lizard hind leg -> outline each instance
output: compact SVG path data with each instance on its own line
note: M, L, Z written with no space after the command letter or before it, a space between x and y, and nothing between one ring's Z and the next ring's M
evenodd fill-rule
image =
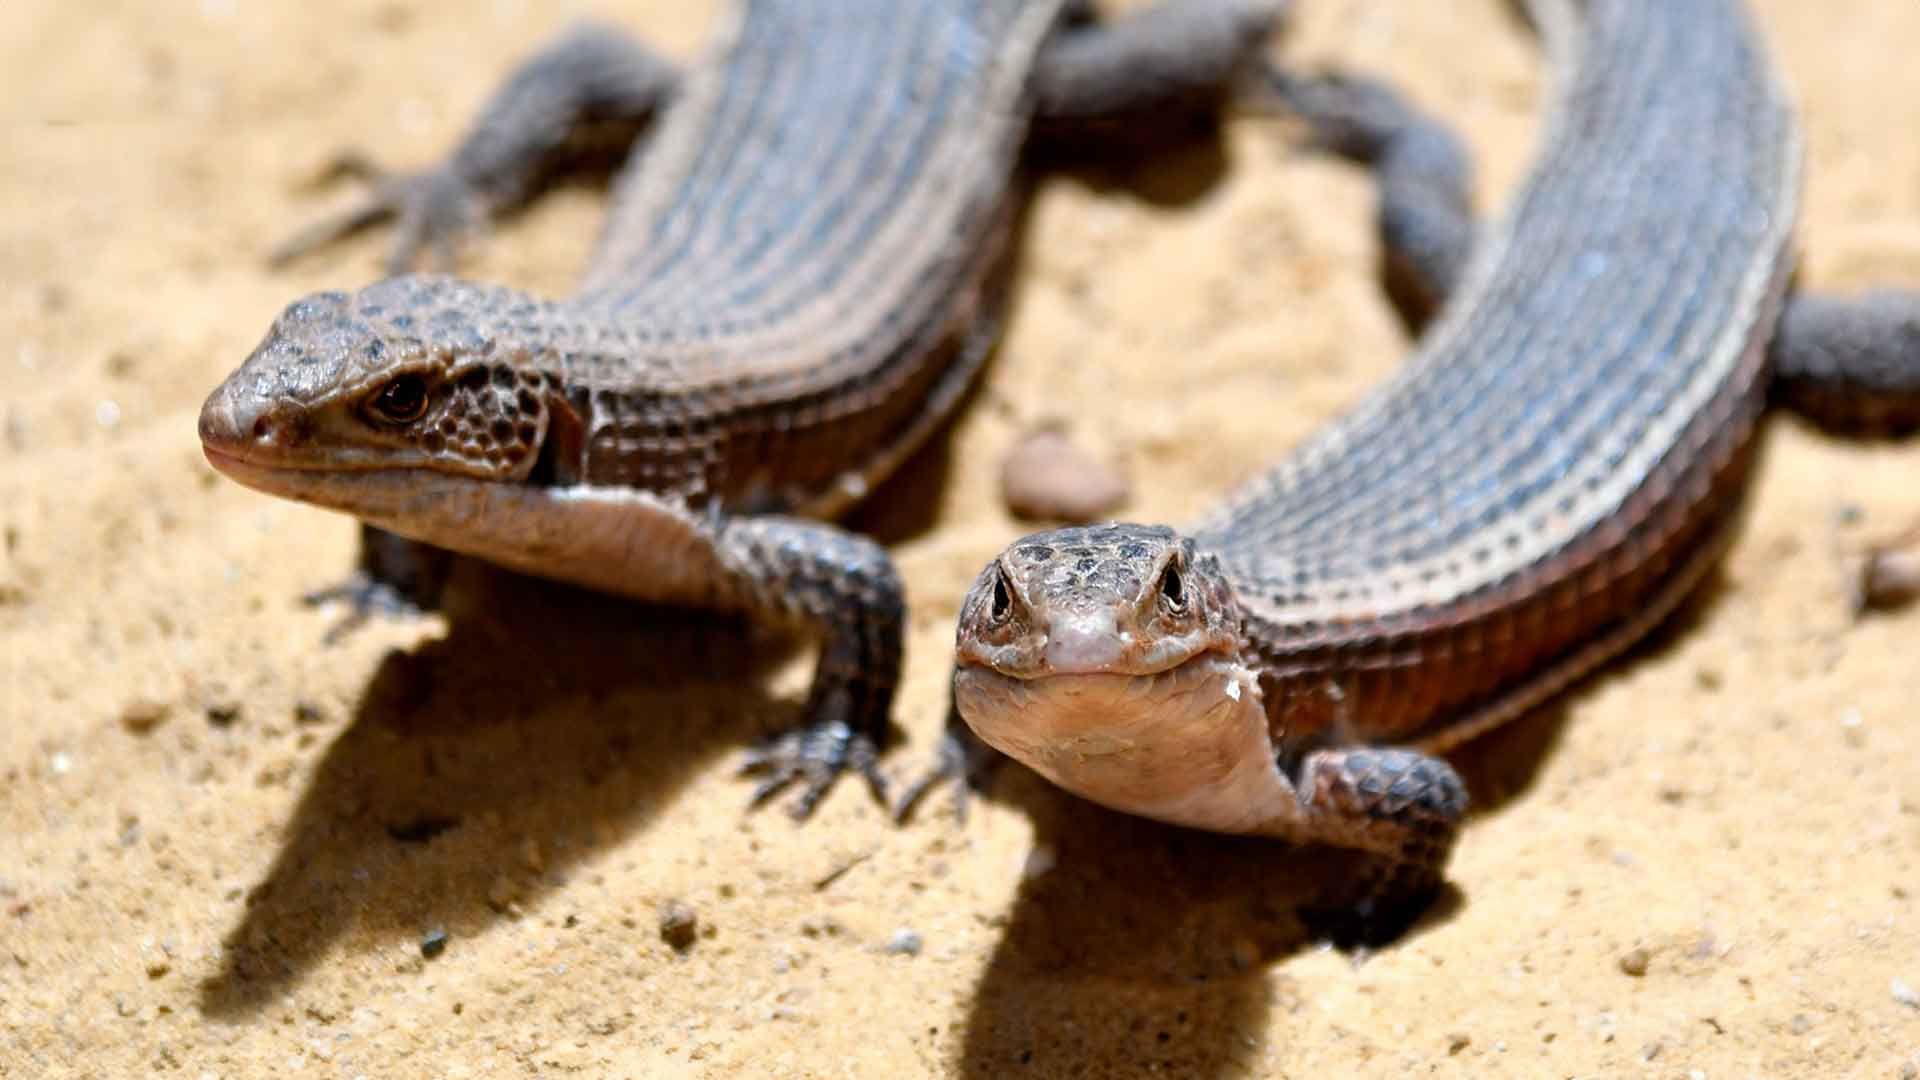
M1234 99L1242 96L1247 75L1258 68L1268 42L1285 16L1285 0L1186 0L1164 3L1110 22L1089 18L1084 5L1072 5L1062 25L1039 53L1033 73L1034 127L1038 143L1090 148L1136 149L1140 143L1171 138L1217 121Z
M1352 73L1301 75L1275 71L1269 88L1282 106L1308 125L1310 145L1371 169L1379 189L1375 222L1383 251L1383 276L1389 292L1411 326L1422 326L1459 286L1475 241L1476 226L1472 206L1473 168L1469 152L1457 131L1422 112L1400 92L1373 77Z
M415 172L391 172L357 151L337 154L318 178L321 183L350 178L364 181L371 189L358 202L295 233L269 253L270 264L281 265L387 219L397 222L386 271L395 276L413 267L424 249L431 249L440 269L451 270L461 245L482 232L492 217L531 198L553 175L584 161L621 156L638 143L643 130L676 93L681 78L679 68L615 26L582 20L528 58L494 92L455 151L442 162Z

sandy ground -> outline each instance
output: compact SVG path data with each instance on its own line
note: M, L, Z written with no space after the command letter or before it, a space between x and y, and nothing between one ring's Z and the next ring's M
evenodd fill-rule
M1464 753L1481 808L1452 865L1453 895L1402 943L1361 963L1302 943L1291 907L1328 856L1169 830L1093 809L1013 769L963 827L937 812L898 830L850 782L803 828L778 813L745 814L735 755L758 732L791 719L811 661L724 620L667 615L473 568L459 578L452 617L377 626L332 649L319 643L334 616L296 602L349 567L356 530L348 520L246 492L203 464L193 430L198 403L295 294L373 277L379 236L271 274L259 257L274 239L327 204L299 184L332 146L355 143L416 163L445 147L505 65L586 4L12 3L0 17L0 170L1 652L6 666L0 790L0 1076L381 1076L1302 1076L1307 1075L1914 1076L1920 1058L1920 738L1912 701L1918 612L1853 621L1834 552L1920 515L1920 448L1848 446L1776 418L1753 517L1715 590L1681 626L1556 709ZM939 726L954 609L973 572L1019 529L997 508L993 465L1021 429L1050 413L1132 468L1137 515L1182 521L1376 381L1405 353L1406 338L1374 283L1369 186L1352 170L1291 151L1280 128L1248 120L1207 154L1108 185L1049 183L1030 218L1018 308L986 394L860 521L893 542L915 604L897 776L921 761ZM1823 288L1920 279L1920 64L1920 7L1907 0L1760 4L1810 130L1805 279ZM1287 54L1387 71L1472 136L1491 208L1525 163L1540 82L1534 43L1499 4L1308 0ZM583 260L601 205L593 190L568 189L498 230L472 274L559 291ZM686 56L705 38L708 4L593 4ZM659 910L678 900L698 922L683 954L662 943ZM917 956L885 948L902 930L921 939Z

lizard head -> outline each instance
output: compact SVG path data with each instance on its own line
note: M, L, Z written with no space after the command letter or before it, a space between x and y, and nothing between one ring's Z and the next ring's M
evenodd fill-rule
M962 606L956 650L961 664L985 668L1010 678L1030 680L1059 675L1151 676L1209 654L1237 654L1240 637L1233 595L1214 556L1198 553L1192 541L1163 526L1108 524L1032 534L1007 548L978 577Z
M1034 534L1013 543L981 573L962 604L956 642L954 701L965 722L986 741L1072 791L1117 809L1205 827L1235 828L1248 803L1230 795L1245 783L1271 784L1273 758L1257 678L1244 657L1238 603L1218 559L1168 527L1107 523Z
M351 510L351 476L419 469L481 481L526 480L534 470L556 411L566 410L559 388L530 349L513 344L515 331L550 315L550 305L512 291L429 275L409 275L380 282L353 294L324 291L289 304L248 359L209 396L199 418L199 431L209 463L240 482L271 493Z

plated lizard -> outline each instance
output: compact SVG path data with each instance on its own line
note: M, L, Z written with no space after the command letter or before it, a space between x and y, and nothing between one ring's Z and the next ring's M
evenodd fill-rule
M990 353L1003 307L1010 226L1023 191L1022 153L1034 139L1121 136L1216 113L1260 60L1281 8L1269 0L1189 0L1101 24L1086 4L1050 0L746 0L735 8L712 55L684 72L610 25L583 24L533 56L506 81L451 159L422 173L389 177L363 162L347 164L377 181L366 203L303 232L275 254L283 259L385 217L398 217L389 279L358 290L316 293L288 305L250 356L206 401L198 427L208 461L249 488L350 513L368 524L362 574L342 592L361 610L432 601L445 551L649 601L734 611L809 628L824 644L800 725L752 754L766 775L756 800L802 780L794 811L804 817L843 770L856 767L882 795L877 766L902 657L903 588L886 553L872 541L826 523L871 490L953 413ZM448 261L463 234L529 196L576 151L633 146L592 259L576 291L560 299L408 269L426 248Z
M1367 869L1314 903L1308 914L1334 936L1367 941L1396 933L1437 889L1468 795L1442 753L1533 707L1620 652L1668 616L1717 561L1737 523L1769 388L1837 423L1909 428L1920 421L1920 297L1891 291L1848 300L1789 295L1801 154L1795 118L1748 15L1736 0L1542 0L1531 7L1553 59L1554 86L1537 157L1502 217L1476 238L1470 218L1448 221L1443 202L1384 209L1384 218L1423 222L1409 254L1445 302L1404 369L1190 529L1114 523L1033 534L1010 544L976 579L959 614L953 696L960 718L982 740L1093 802L1181 825L1343 846L1367 853ZM1296 82L1293 95L1335 150L1378 159L1404 137L1431 144L1434 134L1365 83Z

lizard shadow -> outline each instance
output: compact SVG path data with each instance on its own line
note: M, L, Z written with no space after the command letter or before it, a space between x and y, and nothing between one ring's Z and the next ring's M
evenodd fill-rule
M1259 1072L1274 1016L1303 1007L1296 985L1286 973L1268 971L1273 962L1312 946L1311 935L1294 913L1348 856L1330 849L1293 847L1262 838L1226 836L1184 829L1114 812L1065 794L1022 766L1008 762L995 785L995 800L1016 805L1035 823L1034 849L998 942L975 987L962 1031L957 1073L963 1077L1110 1075L1226 1076ZM1413 932L1444 919L1457 907L1457 893L1446 892Z
M1034 851L992 956L976 986L962 1032L958 1072L965 1077L999 1077L1018 1069L1032 1076L1161 1074L1205 1077L1258 1072L1267 1047L1285 1035L1275 1025L1306 1005L1293 978L1271 967L1289 956L1317 945L1296 912L1313 899L1317 884L1353 870L1352 856L1338 850L1187 830L1113 812L1066 794L1023 766L1007 759L984 797L1024 812L1035 825ZM1717 574L1675 616L1627 654L1545 705L1447 755L1471 791L1468 836L1478 818L1503 812L1533 787L1579 702L1599 680L1666 652L1688 635L1725 587ZM1443 926L1465 909L1471 897L1450 883L1395 944Z
M1063 178L1102 195L1123 194L1158 209L1174 209L1191 206L1207 196L1228 176L1232 167L1223 129L1216 123L1199 122L1128 135L1108 131L1090 137L1042 136L1028 145L1026 158L1041 176Z
M275 862L247 895L244 914L223 941L219 971L200 985L199 1007L209 1018L249 1017L286 995L344 937L383 943L439 927L456 936L475 936L565 883L575 864L611 849L646 822L703 764L794 718L797 704L773 700L761 677L790 650L768 647L766 632L717 616L641 606L463 561L448 591L448 633L411 651L390 651L362 693L351 722L327 747L286 825ZM489 622L484 612L513 612L512 627Z

